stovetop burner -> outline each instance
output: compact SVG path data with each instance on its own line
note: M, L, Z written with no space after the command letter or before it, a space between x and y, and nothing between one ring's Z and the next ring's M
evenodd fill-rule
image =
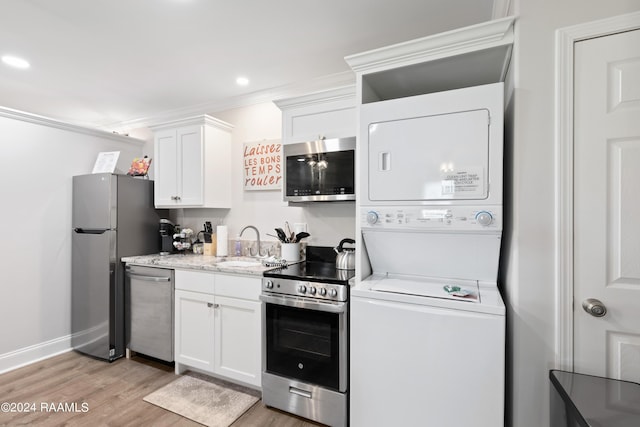
M348 285L348 280L355 276L355 270L342 270L336 268L335 259L336 255L332 247L307 246L306 251L306 261L286 267L267 271L263 275L267 277L335 284Z

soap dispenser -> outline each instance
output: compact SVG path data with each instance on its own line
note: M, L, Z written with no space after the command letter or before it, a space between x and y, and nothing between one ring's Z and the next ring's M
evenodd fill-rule
M240 235L238 235L235 242L235 255L238 256L242 256L242 245L240 239Z

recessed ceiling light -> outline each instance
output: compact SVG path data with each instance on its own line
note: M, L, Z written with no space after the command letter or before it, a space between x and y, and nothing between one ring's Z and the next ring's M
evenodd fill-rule
M26 69L30 67L30 63L25 60L21 58L9 55L6 55L1 58L3 63L12 67L22 69Z
M236 83L241 86L247 86L249 83L249 79L245 77L239 77L236 79Z

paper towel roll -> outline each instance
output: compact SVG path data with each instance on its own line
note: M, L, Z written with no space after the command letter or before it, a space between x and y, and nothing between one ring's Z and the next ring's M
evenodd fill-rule
M217 241L216 256L228 256L228 231L227 226L221 225L216 228Z

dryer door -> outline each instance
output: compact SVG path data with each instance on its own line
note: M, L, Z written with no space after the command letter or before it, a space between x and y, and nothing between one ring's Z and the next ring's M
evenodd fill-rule
M457 200L484 200L488 198L489 154L489 138L490 112L486 109L472 110L398 120L370 123L368 127L368 180L369 200L395 202Z

